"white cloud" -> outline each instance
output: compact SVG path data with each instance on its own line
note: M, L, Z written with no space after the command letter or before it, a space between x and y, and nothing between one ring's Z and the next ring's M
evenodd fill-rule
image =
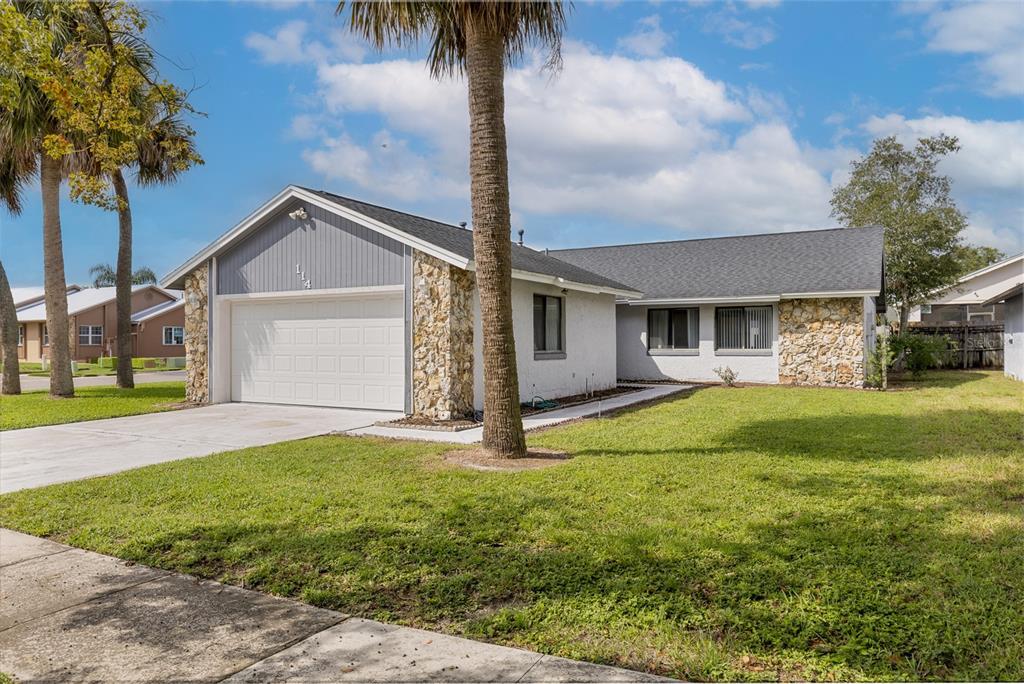
M634 31L618 40L617 45L619 49L643 57L654 57L661 56L672 39L671 35L662 29L660 16L655 14L641 19L637 22Z
M577 43L565 45L563 71L552 79L534 62L507 72L506 107L513 208L520 215L579 214L617 218L634 223L653 223L686 231L760 231L828 225L829 171L823 154L801 147L783 123L750 123L760 114L775 118L786 106L777 96L759 91L738 91L710 79L692 64L677 58L638 59L600 54ZM379 113L393 134L423 141L416 153L406 144L396 177L390 174L374 141L362 147L349 138L330 138L306 156L316 170L376 192L425 201L444 195L465 199L468 146L465 86L460 81L432 81L420 61L390 60L371 64L331 64L319 68L321 96L333 118L343 119L346 112ZM722 131L723 124L738 124L745 130L734 137Z
M356 62L362 61L367 51L366 47L348 31L343 29L332 29L327 36L329 47L319 40L309 37L309 25L304 20L294 20L281 25L272 36L256 32L248 34L243 41L246 46L258 53L262 61L269 64L287 64L322 63L334 57Z
M955 116L928 116L912 119L893 114L883 117L870 117L862 127L874 137L893 135L906 145L913 145L918 138L944 133L959 138L961 150L943 160L940 168L953 179L953 192L963 210L968 213L970 224L967 237L971 241L998 247L1010 251L1019 251L1024 243L1024 120L1011 121L973 120Z
M307 27L306 21L295 20L286 23L279 27L273 36L269 36L259 33L250 33L244 40L246 47L256 51L264 62L272 64L295 64L305 62L310 59L305 42Z
M918 138L945 133L959 138L961 150L942 161L943 168L954 177L957 185L972 191L985 190L1024 192L1024 121L975 121L955 116L930 116L914 119L893 114L885 117L871 117L864 125L864 129L876 137L894 134L904 144L912 145Z
M307 114L301 114L293 117L287 133L287 137L298 140L307 140L315 138L321 135L322 131L318 122L317 117Z
M703 29L705 33L719 34L728 44L744 49L751 50L759 48L774 41L776 37L776 33L773 23L769 20L758 23L746 20L740 17L732 5L727 5L723 10L709 14L705 19Z
M997 1L962 3L946 7L935 8L926 20L925 29L929 36L928 48L934 51L977 55L976 67L982 76L981 89L994 96L1020 96L1024 93L1024 3L1017 1Z
M960 137L965 149L948 163L956 191L971 219L971 239L1008 250L1020 249L1021 189L1023 122L979 121L936 115L908 119L897 115L865 119L863 112L835 112L827 122L842 129L830 146L818 148L799 141L790 127L787 103L778 95L715 81L691 63L675 57L641 58L604 54L574 41L564 45L564 69L553 77L542 70L539 56L506 73L506 113L513 212L536 244L550 244L563 223L585 227L589 221L618 222L624 227L656 226L692 235L798 229L835 225L829 214L831 189L848 178L848 162L859 155L869 136L896 134L908 140L942 130ZM327 179L384 202L391 200L411 209L458 205L463 212L468 196L468 124L465 83L457 79L433 80L421 60L394 59L362 64L327 58L316 62L317 84L313 110L293 119L290 134L307 140L303 160ZM380 118L374 133L361 135L345 128L351 115L361 122L368 116Z

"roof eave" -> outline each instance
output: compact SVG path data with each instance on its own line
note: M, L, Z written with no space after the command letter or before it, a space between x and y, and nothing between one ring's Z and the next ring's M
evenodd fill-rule
M537 273L520 269L512 269L512 278L527 281L554 285L566 289L599 294L610 294L618 297L633 298L642 296L641 292L633 290L609 286L584 283L567 279L563 277ZM475 271L475 263L471 261L465 268L470 271Z
M881 290L846 290L842 291L833 291L786 293L775 295L751 295L737 296L733 295L710 297L685 297L641 298L625 302L633 306L721 304L725 303L760 304L776 303L784 299L841 298L879 296Z
M981 304L981 306L990 306L1003 301L1008 298L1021 294L1024 290L1024 283L1017 283L1016 285L992 297Z

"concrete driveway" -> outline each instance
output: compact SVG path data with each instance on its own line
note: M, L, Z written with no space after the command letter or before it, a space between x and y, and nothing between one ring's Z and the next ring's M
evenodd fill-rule
M173 371L138 372L134 374L134 380L136 384L183 381L187 378L184 370ZM22 391L45 390L49 389L49 376L34 376L23 374L20 377ZM78 387L114 385L117 377L111 376L87 376L74 378L74 385Z
M0 432L0 493L118 472L152 464L336 432L346 432L398 417L395 412L256 404L232 403L160 413Z

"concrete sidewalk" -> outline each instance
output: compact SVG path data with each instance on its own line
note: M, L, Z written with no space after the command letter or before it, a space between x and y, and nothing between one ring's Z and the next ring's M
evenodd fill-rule
M659 384L644 386L638 391L526 416L522 419L524 430L528 431L551 426L587 417L597 416L626 407L658 399L693 388L695 385L681 384ZM368 427L351 430L349 434L358 435L461 444L473 444L482 440L482 426L454 432L450 431L405 428L377 425Z
M347 682L513 682L568 681L576 682L667 681L637 672L575 661L356 618L256 592L138 565L0 528L0 672L13 675L20 681L118 681Z
M186 377L185 370L170 370L168 371L157 371L147 372L143 371L134 373L133 378L136 385L150 383L184 381ZM21 388L23 392L49 389L49 376L36 376L21 374L20 379ZM75 387L104 386L113 386L116 382L116 376L112 375L105 376L85 376L73 378Z

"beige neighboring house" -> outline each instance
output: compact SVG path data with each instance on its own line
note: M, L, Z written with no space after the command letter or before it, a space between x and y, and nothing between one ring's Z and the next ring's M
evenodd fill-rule
M1024 252L1007 258L964 276L952 287L935 294L930 302L910 310L909 322L924 325L950 325L1003 323L1005 318L1005 306L1002 299L992 300L995 296L1005 292L1019 282L1024 271Z
M138 357L184 357L184 303L179 292L165 289L155 285L142 285L133 287L132 300L132 355ZM73 286L68 291L69 328L71 340L71 355L74 360L85 361L116 354L116 287L84 288ZM16 303L19 326L19 360L37 362L49 357L49 340L46 325L46 307L41 294L28 296L34 288L17 288L22 299Z

